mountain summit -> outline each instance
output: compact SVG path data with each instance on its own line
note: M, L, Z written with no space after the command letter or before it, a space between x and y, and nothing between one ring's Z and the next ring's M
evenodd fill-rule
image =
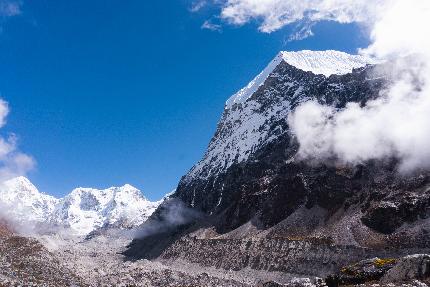
M226 109L230 108L235 104L241 103L245 101L256 92L280 63L284 62L300 70L310 72L314 74L321 74L327 77L331 75L341 75L351 73L353 69L363 67L370 64L375 64L377 61L368 57L357 55L352 55L342 52L333 50L321 51L316 51L304 50L302 51L292 52L282 51L276 56L264 70L245 87L243 88L229 99L226 103Z
M38 190L26 177L21 176L9 180L1 184L0 185L0 206L8 213L2 215L19 222L41 222L46 220L53 212L60 200L46 194L39 192Z

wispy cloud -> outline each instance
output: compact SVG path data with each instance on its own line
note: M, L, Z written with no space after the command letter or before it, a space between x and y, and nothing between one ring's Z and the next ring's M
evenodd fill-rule
M312 29L312 28L314 24L312 23L306 23L302 25L298 25L295 29L295 33L294 31L289 37L287 42L298 41L305 39L314 35Z
M197 1L193 2L189 10L194 13L199 11L203 8L208 4L206 0L199 0L201 1Z
M219 24L212 23L210 20L206 20L202 25L201 28L204 29L210 30L212 31L221 32L222 30L222 26Z
M17 138L15 134L9 134L7 137L0 136L0 181L2 182L6 180L16 176L25 175L29 171L34 168L35 162L32 157L19 151L17 145ZM9 104L0 98L0 129L3 128L6 123L6 119L9 113Z

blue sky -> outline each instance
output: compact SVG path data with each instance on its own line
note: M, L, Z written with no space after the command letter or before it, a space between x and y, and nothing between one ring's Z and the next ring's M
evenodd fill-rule
M77 186L104 188L129 183L141 189L148 198L156 199L175 188L179 180L202 156L220 118L225 101L263 69L278 51L309 49L318 50L333 49L355 53L357 48L367 46L368 41L360 29L352 24L338 24L331 22L321 22L313 28L314 36L301 41L287 42L293 28L288 26L270 34L258 32L257 22L239 27L221 22L223 31L212 31L201 28L203 22L216 14L216 7L206 7L195 13L190 11L191 1L178 0L164 1L79 1L23 1L20 15L1 20L0 49L0 96L9 103L11 111L8 117L8 123L2 130L2 134L15 133L19 138L19 148L36 159L37 167L27 175L40 190L61 197Z

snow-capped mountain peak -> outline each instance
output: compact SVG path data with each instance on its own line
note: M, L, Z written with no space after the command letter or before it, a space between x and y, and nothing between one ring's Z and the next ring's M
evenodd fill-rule
M378 63L381 61L358 55L350 55L344 52L332 51L306 51L295 52L280 52L258 76L226 102L225 110L215 133L202 160L196 164L184 178L183 183L190 182L196 178L205 179L225 171L234 164L244 162L254 153L278 138L288 134L288 124L286 120L291 110L301 102L316 96L314 91L310 89L312 82L329 82L327 89L334 93L339 93L347 83L340 82L338 78L346 74L353 74L355 69ZM331 75L339 75L339 77L331 77Z
M0 204L4 207L14 207L12 208L8 208L8 216L19 221L42 221L53 211L54 207L58 202L58 199L43 193L40 193L34 185L26 178L21 176L21 177L14 178L0 184Z
M247 100L251 95L255 93L258 89L281 62L285 62L290 65L298 69L316 74L321 74L327 77L334 74L339 75L350 73L355 68L363 67L369 64L376 64L377 60L361 55L351 55L343 52L331 50L323 51L316 51L304 50L302 51L292 52L282 51L274 58L264 70L245 87L243 88L229 99L226 103L226 109L231 108L232 105L236 103L241 103Z
M31 195L35 195L39 194L38 190L37 189L26 177L20 176L15 178L14 178L4 182L4 186L8 187L9 188L19 190L22 194L25 193Z
M74 190L62 200L62 204L57 207L52 218L56 222L61 222L80 234L86 234L100 227L112 226L125 227L127 228L140 225L147 219L158 206L157 202L151 202L146 199L137 188L127 184L121 187L113 187L102 190L90 188L78 188Z
M0 185L0 203L3 208L8 210L10 217L16 221L26 223L30 222L41 223L47 223L70 228L76 235L84 235L102 227L110 227L129 228L140 225L148 218L161 202L152 202L146 199L138 189L128 184L120 187L113 187L106 189L82 188L77 188L60 200L40 192L26 177L18 177L7 181Z

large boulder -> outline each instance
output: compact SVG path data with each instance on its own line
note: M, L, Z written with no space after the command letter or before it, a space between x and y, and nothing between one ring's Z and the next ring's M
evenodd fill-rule
M396 259L388 258L384 259L378 258L371 259L367 259L348 266L343 267L338 274L330 276L326 278L326 282L327 286L332 287L336 287L340 285L349 285L362 284L367 282L376 281L380 280L390 269L394 267L396 263Z
M415 254L417 255L412 255L401 258L396 265L385 274L381 280L383 282L390 282L409 281L412 279L425 279L430 277L430 255L426 254Z

